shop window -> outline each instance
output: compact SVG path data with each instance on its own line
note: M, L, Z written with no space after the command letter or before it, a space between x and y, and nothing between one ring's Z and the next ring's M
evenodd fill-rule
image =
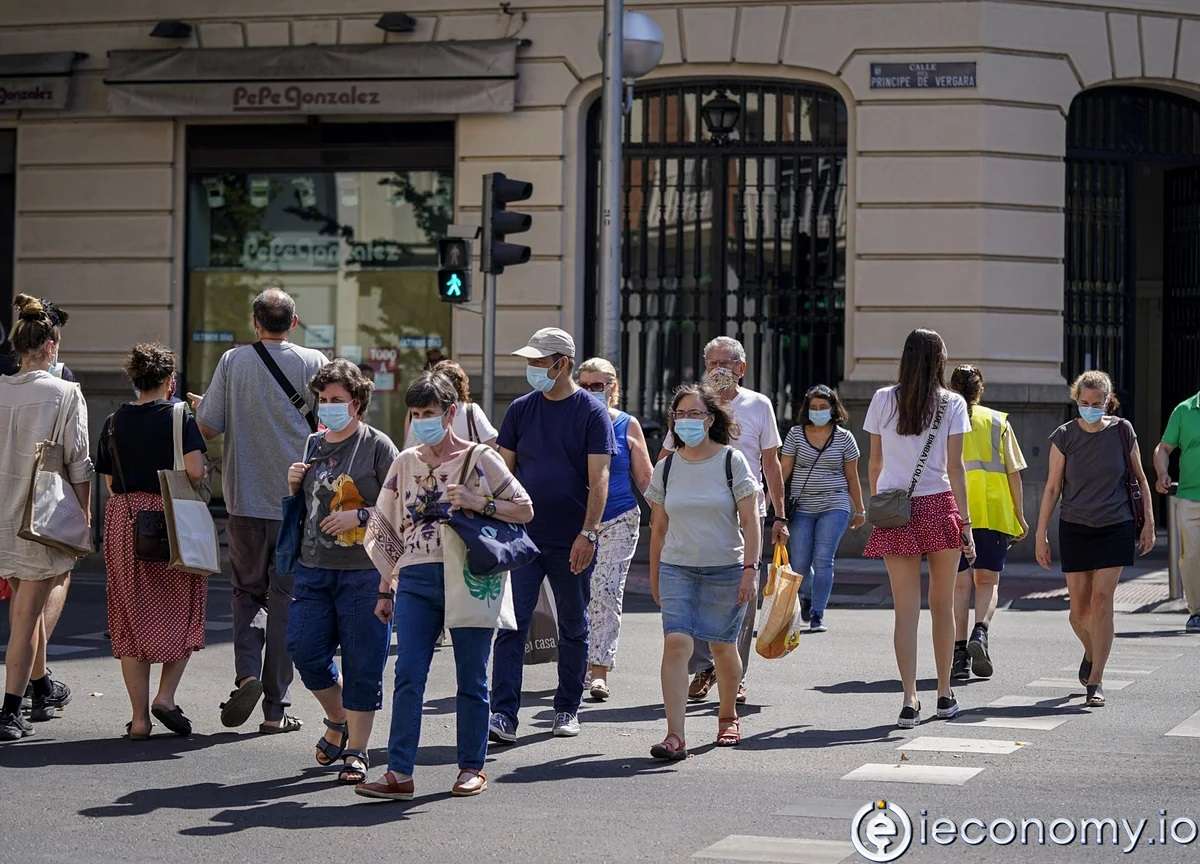
M400 442L404 434L404 392L409 381L429 363L452 353L450 308L436 299L437 240L444 235L453 213L452 145L426 147L415 159L404 146L357 141L351 154L334 144L263 153L217 136L223 151L201 150L190 160L188 182L187 387L203 393L224 350L254 341L250 309L254 295L276 282L296 299L299 324L292 341L362 365L377 385L367 420ZM370 126L362 124L360 135L371 135ZM344 167L351 158L360 166Z

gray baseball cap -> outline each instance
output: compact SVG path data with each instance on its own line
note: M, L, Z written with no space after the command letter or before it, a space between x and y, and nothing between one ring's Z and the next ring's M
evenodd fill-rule
M570 334L560 328L548 327L537 330L530 338L527 345L513 352L513 355L529 359L539 359L558 354L573 358L576 352L574 340Z

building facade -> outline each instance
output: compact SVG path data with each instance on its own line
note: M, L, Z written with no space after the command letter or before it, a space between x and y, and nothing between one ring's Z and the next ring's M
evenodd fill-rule
M628 409L655 423L673 386L694 376L702 343L721 333L740 337L750 351L748 385L771 395L785 424L809 384L839 383L859 419L873 389L892 380L904 334L920 325L941 331L954 357L985 369L989 402L1012 412L1031 463L1028 512L1035 512L1048 432L1069 415L1064 381L1088 366L1111 370L1143 441L1156 441L1166 412L1200 383L1200 8L1191 0L1040 0L628 3L660 23L667 43L660 67L638 83L626 125L622 365ZM0 301L19 290L50 297L72 311L63 357L80 376L95 413L105 412L128 391L118 374L122 353L137 339L163 339L182 354L187 388L201 392L221 351L250 338L248 298L273 279L297 296L304 324L297 340L370 366L379 390L373 422L400 435L404 381L430 358L445 354L480 369L483 325L477 303L455 308L436 300L436 241L451 223L478 223L482 173L495 171L533 182L531 260L499 277L497 370L502 400L523 390L522 368L507 352L540 325L566 326L590 349L594 331L602 8L597 0L550 0L472 5L460 0L414 0L395 10L374 0L163 0L149 16L145 3L66 0L45 7L0 1ZM150 35L159 19L183 19L191 31L168 39ZM411 17L389 33L375 23L389 11Z

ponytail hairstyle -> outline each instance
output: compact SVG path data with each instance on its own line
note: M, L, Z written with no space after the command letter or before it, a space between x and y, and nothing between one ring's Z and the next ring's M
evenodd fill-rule
M971 364L961 364L955 368L951 377L950 388L961 395L967 403L968 417L972 417L973 408L980 403L985 387L984 377L981 370Z
M947 353L945 343L937 332L927 329L916 329L911 332L905 341L900 364L896 397L898 414L896 430L899 435L918 435L931 426L935 417L939 393L943 383Z
M23 357L41 352L48 342L58 343L61 337L60 326L65 323L68 317L66 312L59 309L53 304L25 294L18 294L14 301L14 306L17 311L17 319L12 330L12 344L15 351Z
M1079 375L1071 385L1071 397L1073 401L1078 402L1084 389L1098 390L1106 394L1105 410L1106 414L1115 415L1120 406L1111 377L1105 372L1098 370L1088 370Z

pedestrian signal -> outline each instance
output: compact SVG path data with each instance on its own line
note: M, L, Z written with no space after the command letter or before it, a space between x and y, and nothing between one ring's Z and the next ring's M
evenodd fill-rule
M471 276L470 247L468 240L456 238L442 238L438 244L439 256L438 291L440 299L446 302L461 303L470 301Z

